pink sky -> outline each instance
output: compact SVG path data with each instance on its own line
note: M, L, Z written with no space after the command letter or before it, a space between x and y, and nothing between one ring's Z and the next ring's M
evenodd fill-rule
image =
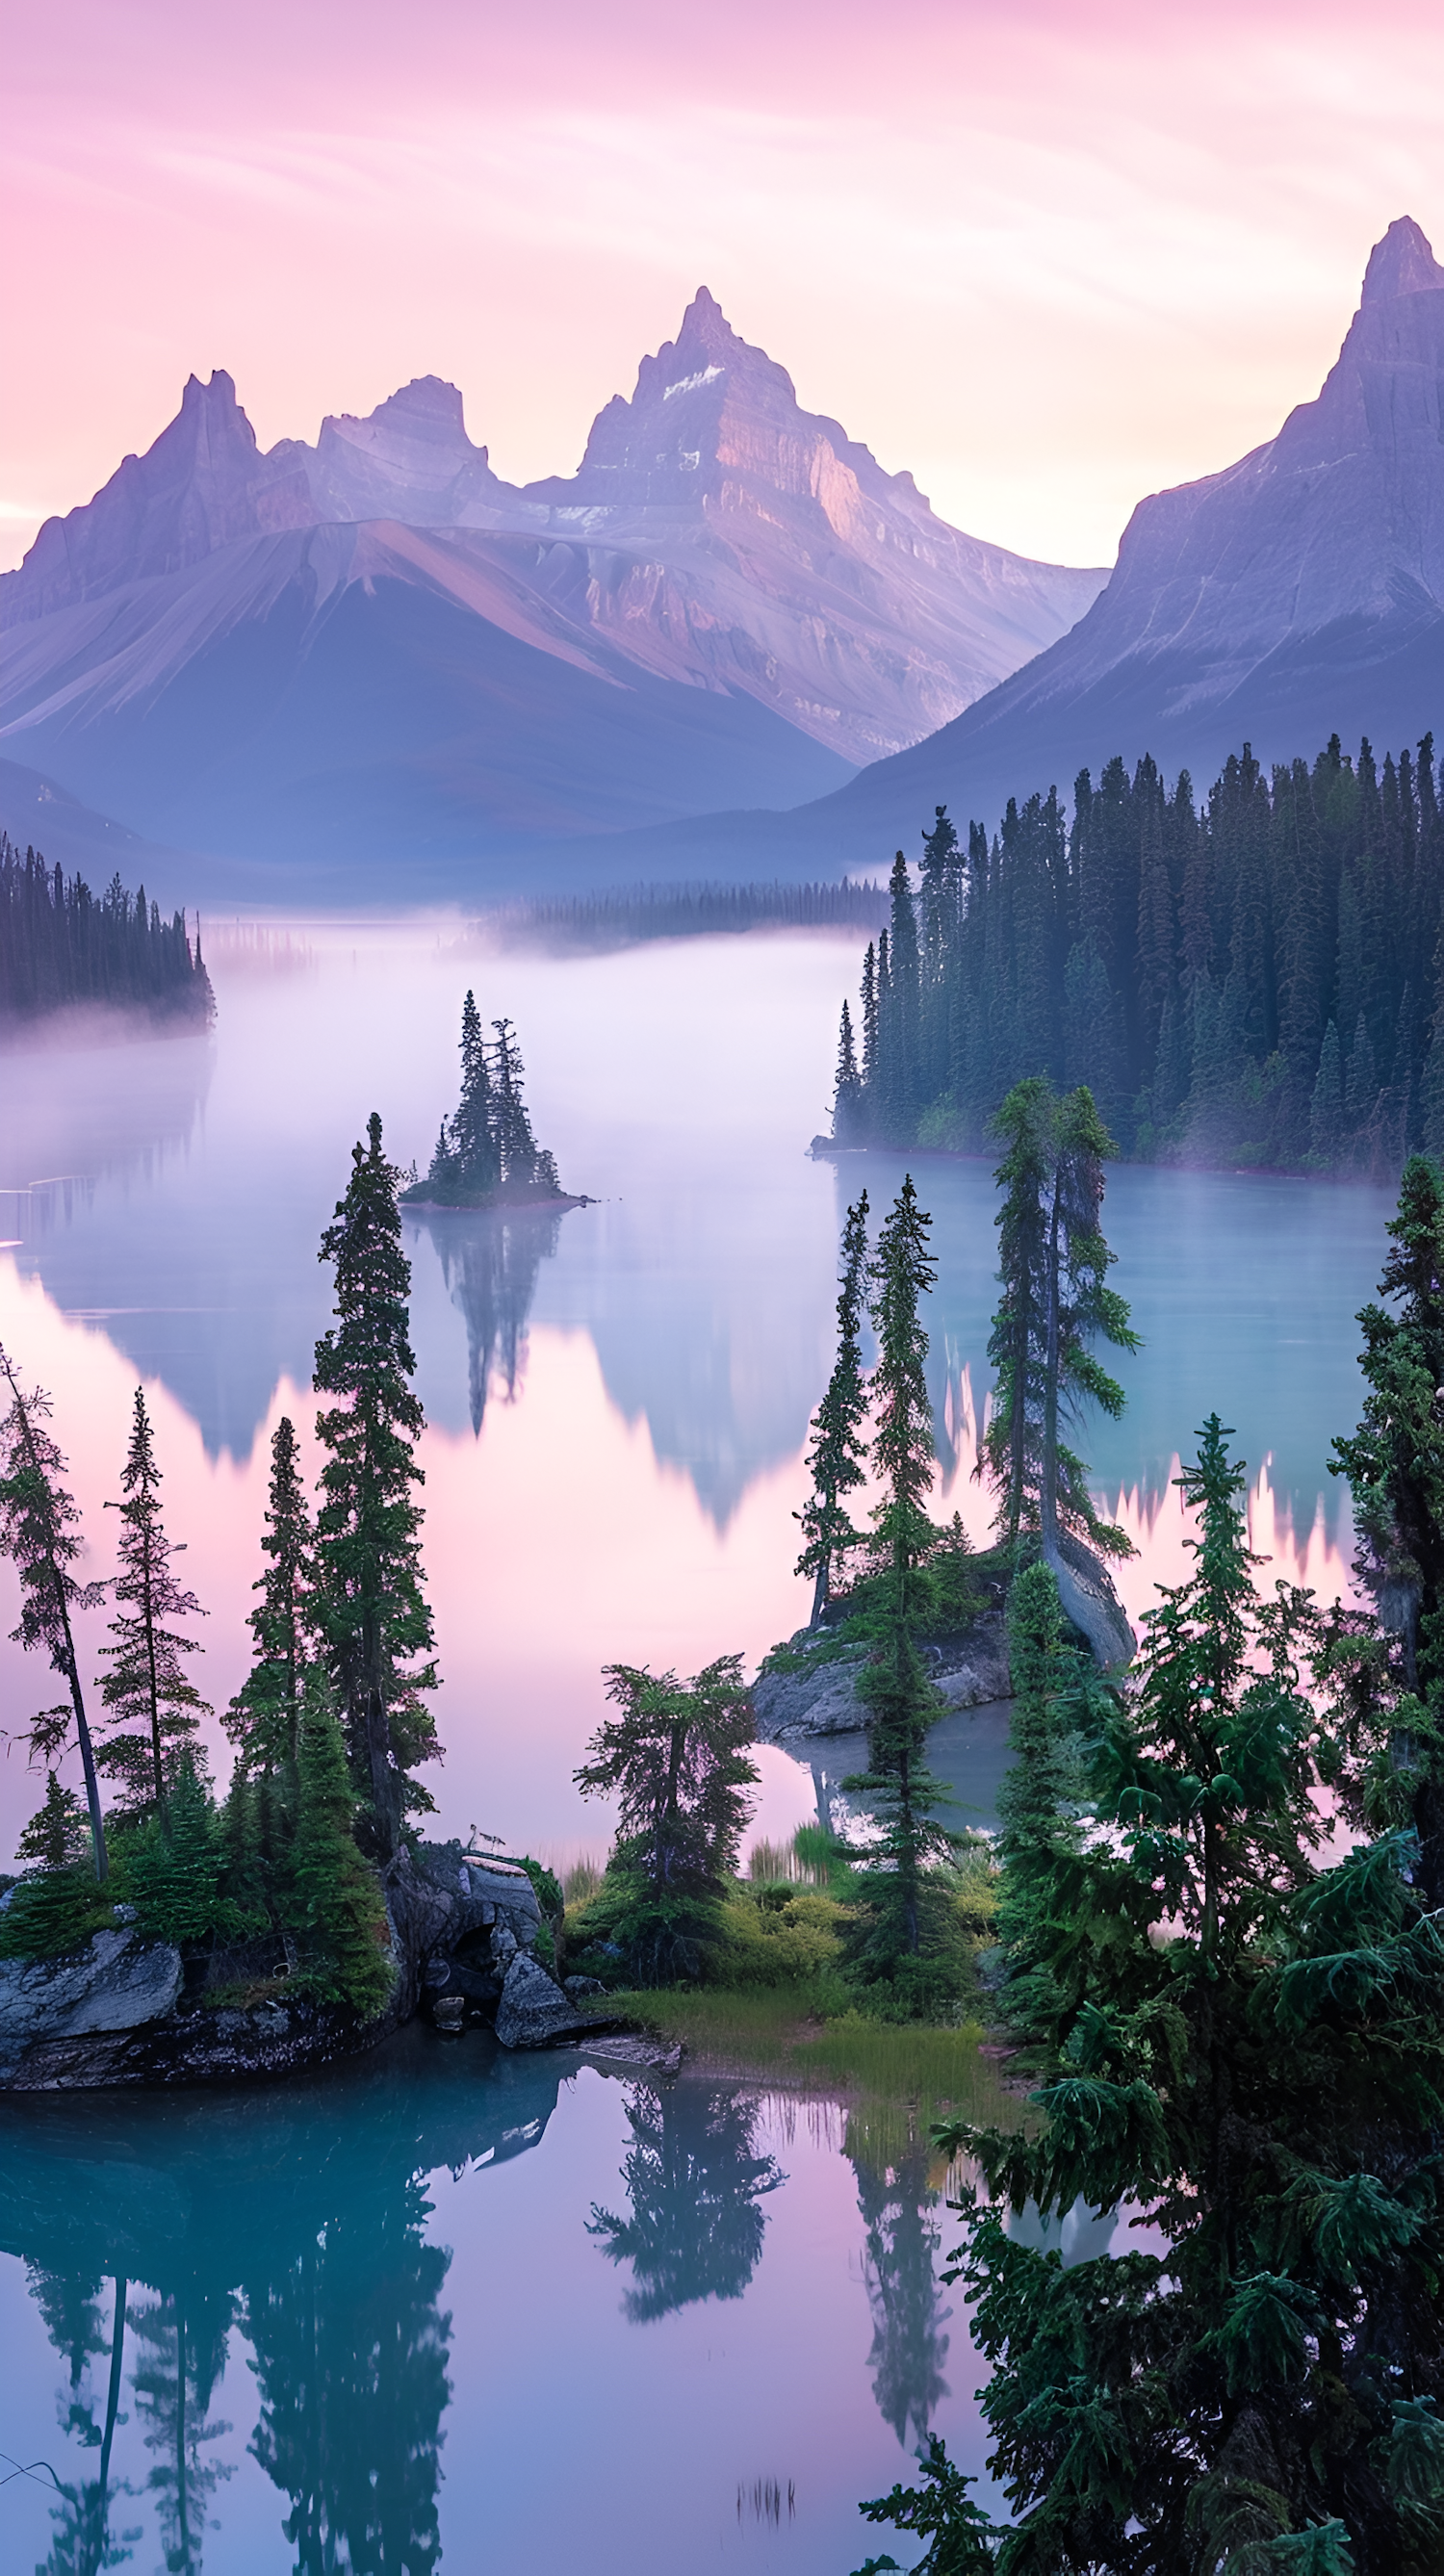
M832 413L966 529L1041 556L1106 562L1139 495L1230 463L1316 390L1347 326L1370 243L1404 211L1444 245L1444 13L1420 0L1071 5L1065 0L750 0L690 11L669 0L534 0L524 11L489 0L255 0L242 12L151 0L6 0L0 562L16 561L41 517L84 498L173 414L185 375L227 366L263 442L314 433L324 410L365 410L413 374L438 371L464 388L470 430L513 480L573 469L594 411L674 329L685 299L705 279L738 329L789 366L805 404Z

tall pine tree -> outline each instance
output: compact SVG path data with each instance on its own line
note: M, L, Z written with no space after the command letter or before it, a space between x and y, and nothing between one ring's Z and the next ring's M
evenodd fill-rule
M353 1775L366 1804L365 1833L380 1858L395 1852L407 1810L429 1810L434 1803L413 1772L439 1750L424 1695L436 1686L431 1616L423 1588L420 1545L421 1511L413 1492L424 1480L414 1453L425 1419L411 1383L416 1364L409 1340L410 1267L401 1249L396 1170L383 1153L381 1118L371 1115L367 1144L354 1147L351 1180L322 1239L319 1259L333 1265L336 1323L316 1344L314 1378L317 1393L336 1400L317 1415L316 1431L327 1453L316 1524L317 1614L337 1687Z
M846 1510L845 1497L865 1481L866 1446L861 1434L869 1402L862 1366L861 1331L865 1293L868 1201L865 1190L846 1214L842 1242L843 1263L837 1305L837 1354L828 1387L813 1419L813 1439L808 1455L814 1489L800 1517L805 1543L794 1570L815 1579L811 1625L817 1626L827 1605L836 1560L861 1538Z
M881 1231L871 1267L872 1317L879 1352L871 1383L875 1423L871 1460L884 1493L873 1517L887 1562L886 1635L858 1685L868 1713L868 1769L847 1784L868 1796L882 1827L874 1865L866 1873L868 1904L857 1952L861 1967L894 1985L904 2009L934 2000L924 1974L906 1964L919 1961L931 1930L925 1882L929 1863L951 1850L956 1838L937 1821L935 1810L946 1794L926 1766L927 1733L942 1708L915 1643L916 1572L937 1534L925 1508L934 1474L934 1426L925 1373L928 1339L918 1305L937 1277L928 1239L931 1222L908 1175Z
M199 1601L176 1580L169 1563L173 1553L185 1552L166 1537L159 1500L160 1476L142 1387L136 1387L127 1460L122 1473L123 1501L105 1506L118 1512L123 1523L118 1548L121 1570L112 1587L119 1614L109 1625L116 1644L100 1650L110 1666L100 1689L111 1727L97 1754L97 1766L116 1779L129 1810L157 1818L164 1832L169 1830L170 1794L180 1763L193 1749L201 1717L211 1712L187 1674L183 1658L200 1651L200 1640L183 1633L176 1623L201 1615Z
M315 1654L313 1533L301 1477L297 1436L291 1419L282 1416L273 1435L270 1487L262 1547L269 1563L253 1588L262 1597L248 1617L253 1639L253 1666L222 1721L238 1752L237 1778L259 1784L262 1847L271 1857L278 1853L286 1821L294 1812L298 1733L303 1679Z
M84 1774L95 1876L103 1883L109 1872L95 1758L72 1626L72 1611L98 1608L106 1590L102 1583L80 1584L73 1570L82 1550L78 1508L63 1482L67 1464L48 1430L52 1402L42 1389L24 1394L13 1361L0 1345L0 1370L9 1388L10 1404L0 1428L0 1551L15 1563L22 1588L21 1618L12 1637L29 1651L43 1648L68 1689L68 1704L39 1713L29 1729L32 1754L48 1763L57 1756L73 1721Z

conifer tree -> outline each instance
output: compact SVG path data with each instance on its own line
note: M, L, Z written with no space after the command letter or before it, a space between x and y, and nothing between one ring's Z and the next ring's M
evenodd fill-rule
M843 1263L837 1304L838 1350L828 1387L813 1419L813 1439L808 1455L814 1489L800 1517L805 1543L794 1571L815 1578L811 1625L818 1626L828 1602L834 1566L841 1555L861 1538L846 1510L844 1497L865 1482L866 1447L861 1434L869 1402L862 1366L861 1337L867 1257L868 1198L865 1190L846 1214L842 1240Z
M1419 1839L1418 1883L1434 1907L1444 1903L1444 1399L1444 1171L1428 1158L1412 1157L1405 1168L1380 1288L1381 1300L1362 1309L1362 1370L1367 1390L1357 1430L1335 1441L1330 1471L1348 1478L1357 1540L1355 1575L1373 1618L1337 1611L1332 1622L1331 1669L1348 1678L1357 1741L1381 1740L1394 1748L1385 1769L1355 1792L1358 1821L1409 1822Z
M374 2018L387 2002L394 1984L384 1903L377 1878L361 1857L354 1836L356 1801L349 1780L345 1750L327 1675L313 1664L304 1674L297 1752L297 1807L286 1915L301 1941L301 1973L311 1990L325 2000L348 2003L364 2021Z
M1330 1018L1324 1031L1310 1106L1310 1149L1312 1157L1325 1169L1334 1169L1342 1145L1344 1118L1342 1057L1335 1022Z
M998 1940L1009 1973L1002 2006L1009 2025L1025 2042L1056 2038L1058 1996L1043 1960L1058 1928L1049 1918L1064 1858L1079 1847L1079 1827L1066 1802L1079 1791L1078 1762L1069 1760L1070 1718L1085 1685L1078 1660L1063 1647L1061 1611L1055 1574L1047 1564L1038 1560L1017 1573L1008 1595L1007 1622L1012 1699L1009 1729L1011 1765L999 1793L1000 1834L997 1849L1003 1872L997 1922Z
M253 1636L253 1667L222 1720L238 1754L235 1788L254 1781L260 1786L262 1843L269 1858L278 1853L282 1816L294 1810L297 1737L303 1676L315 1651L313 1531L301 1479L296 1431L289 1417L282 1417L273 1433L271 1479L262 1548L270 1562L252 1589L262 1596L247 1620Z
M244 1928L238 1909L220 1896L226 1857L219 1817L193 1748L187 1745L169 1766L165 1815L151 1814L141 1840L128 1854L128 1876L142 1931L149 1937L176 1944L201 1942L219 1929L237 1933Z
M862 1081L856 1058L854 1034L849 1006L845 999L841 1011L838 1055L832 1111L832 1136L835 1143L845 1147L854 1147L863 1141L865 1123Z
M1086 1086L1059 1100L1044 1077L1016 1084L999 1113L997 1127L1007 1149L996 1175L1004 1194L998 1217L1001 1295L989 1344L999 1395L984 1447L984 1459L999 1497L998 1527L1007 1545L1034 1532L1051 1562L1063 1536L1072 1535L1111 1555L1127 1555L1131 1546L1122 1530L1101 1520L1087 1491L1086 1466L1062 1438L1063 1428L1087 1401L1116 1417L1124 1405L1123 1391L1098 1362L1092 1346L1099 1338L1127 1351L1138 1347L1123 1299L1106 1284L1114 1259L1100 1228L1104 1155L1113 1149Z
M461 1079L459 1106L450 1124L449 1141L456 1168L456 1177L468 1193L482 1194L495 1187L502 1174L495 1130L495 1106L481 1023L473 993L469 988L464 1000L460 1043Z
M434 1804L413 1770L438 1752L432 1718L422 1695L436 1686L431 1617L423 1589L420 1550L421 1511L412 1493L424 1480L414 1454L425 1417L410 1382L416 1366L409 1339L410 1266L401 1249L396 1170L383 1154L381 1118L372 1113L366 1146L355 1145L349 1185L322 1240L319 1259L334 1265L335 1325L316 1343L314 1381L317 1392L337 1400L317 1415L316 1432L328 1454L320 1479L322 1499L316 1522L317 1618L337 1686L353 1777L367 1804L365 1832L381 1858L395 1852L406 1812Z
M109 1872L96 1766L72 1626L72 1611L97 1608L105 1595L103 1583L80 1584L72 1571L82 1547L77 1506L62 1482L67 1464L47 1429L53 1407L43 1389L24 1394L12 1360L0 1345L0 1370L9 1388L10 1402L0 1430L0 1551L15 1563L22 1587L21 1619L12 1637L28 1650L43 1648L69 1691L69 1705L39 1713L30 1729L31 1752L47 1762L58 1753L73 1719L84 1774L95 1877L103 1883Z
M1320 1780L1355 1765L1357 1710L1319 1715L1300 1683L1318 1631L1309 1599L1282 1583L1260 1599L1246 1537L1243 1472L1215 1415L1181 1484L1196 1519L1193 1573L1149 1613L1136 1695L1102 1694L1088 1789L1100 1830L1056 1854L1053 1886L1034 1914L1033 1958L1058 1997L1056 2036L1033 2135L952 2126L934 2133L942 2151L975 2155L993 2200L970 2208L961 2270L976 2301L975 2336L994 2371L982 2402L1015 2521L998 2550L999 2569L1133 2576L1146 2569L1434 2570L1444 2541L1444 2431L1433 2409L1444 2366L1444 2316L1436 2268L1444 2203L1435 2167L1444 2093L1437 2040L1444 1966L1412 1836L1390 1829L1321 1867ZM1096 2209L1130 2201L1156 2228L1165 2248L1061 2265L1006 2229L1003 2203L1061 2214L1079 2197ZM1373 1736L1373 1762L1409 1756L1396 1731Z
M100 1687L111 1728L97 1754L97 1767L115 1778L131 1811L155 1816L168 1832L171 1783L179 1761L195 1741L201 1717L211 1712L187 1674L183 1658L200 1650L200 1641L182 1633L175 1622L204 1614L194 1595L178 1583L170 1567L171 1554L182 1552L165 1535L159 1499L160 1476L143 1388L136 1388L126 1463L121 1478L125 1500L105 1506L118 1511L123 1525L118 1546L121 1570L112 1587L121 1614L108 1624L116 1643L100 1651L111 1666Z
M931 1218L921 1209L909 1174L881 1231L870 1271L878 1355L870 1387L875 1421L871 1458L884 1494L872 1517L888 1564L887 1635L858 1685L868 1712L868 1769L847 1784L871 1798L882 1827L876 1866L868 1871L869 1917L859 1947L860 1963L922 2001L925 1988L899 1965L924 1949L925 1875L929 1862L949 1852L957 1838L936 1820L935 1809L946 1793L926 1767L927 1733L943 1706L919 1656L914 1634L916 1571L937 1535L924 1507L934 1473L934 1430L924 1371L929 1340L919 1317L919 1297L934 1285L936 1272L928 1241Z
M725 1878L734 1871L758 1773L747 1752L756 1730L739 1655L719 1658L688 1682L621 1664L605 1668L606 1693L616 1712L597 1729L587 1749L591 1758L573 1774L582 1794L617 1797L618 1831L602 1886L588 1906L585 1938L605 1939L614 1958L620 1952L630 1981L647 1987L697 1979L724 1929L719 1904Z
M17 1843L18 1857L29 1867L0 1915L0 1957L45 1958L78 1946L106 1916L98 1913L98 1884L84 1860L89 1837L86 1815L73 1792L63 1786L53 1769L48 1772L46 1801L24 1828Z

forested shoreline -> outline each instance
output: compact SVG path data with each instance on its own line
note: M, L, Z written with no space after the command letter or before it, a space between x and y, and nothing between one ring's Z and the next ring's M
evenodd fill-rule
M101 897L77 874L68 879L31 847L23 854L0 832L0 1028L31 1022L60 1009L88 1006L143 1013L162 1028L205 1029L214 1017L214 994L201 956L199 930L192 946L182 911L167 920L141 886L132 898L117 873Z
M1444 1060L1440 934L1444 911L1444 836L1433 737L1378 764L1367 740L1353 760L1335 735L1319 757L1264 769L1245 744L1199 804L1187 771L1170 788L1149 756L1130 775L1121 757L1075 781L1071 822L1055 789L1009 806L994 837L972 822L965 847L944 807L925 838L917 889L900 853L892 871L890 923L865 958L859 1015L843 1014L833 1141L983 1151L998 1107L1017 1081L1043 1074L1064 1088L1087 1084L1120 1151L1133 1158L1395 1178L1409 1152L1444 1146Z

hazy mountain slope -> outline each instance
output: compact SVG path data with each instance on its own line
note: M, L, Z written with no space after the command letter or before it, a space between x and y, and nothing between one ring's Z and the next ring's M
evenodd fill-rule
M1291 413L1276 438L1222 473L1142 501L1131 518L1109 586L1072 632L927 741L873 766L824 803L771 823L753 815L711 818L674 833L649 835L616 855L629 868L720 868L735 849L739 871L883 862L899 843L911 849L936 804L995 822L1005 799L1056 783L1067 792L1080 767L1150 750L1170 772L1187 765L1205 786L1228 750L1247 738L1265 761L1317 749L1333 731L1396 746L1444 728L1444 278L1417 224L1395 222L1370 258L1360 307L1320 396Z
M161 620L145 585L49 618L73 620L60 689L39 701L21 630L4 639L7 689L34 704L18 735L83 797L119 808L153 838L245 862L252 854L282 864L295 890L438 896L459 880L486 887L493 867L538 841L662 819L747 789L774 803L826 788L847 771L832 756L748 698L705 692L628 670L604 644L584 653L505 560L515 541L465 537L438 546L407 531L366 526L299 532L222 551L197 574L171 578ZM252 877L206 868L196 885L250 887Z
M837 786L857 760L917 739L1059 634L1095 595L1104 575L1029 564L939 522L907 476L890 477L833 422L801 411L785 371L737 337L703 289L678 334L597 419L577 478L519 490L501 483L467 435L460 394L433 377L413 382L364 419L328 418L314 447L290 439L263 455L226 374L187 383L180 412L144 457L128 457L93 502L44 527L19 572L0 578L0 748L145 832L239 859L397 867L398 844L504 869L551 840L650 825L712 808L793 806Z

